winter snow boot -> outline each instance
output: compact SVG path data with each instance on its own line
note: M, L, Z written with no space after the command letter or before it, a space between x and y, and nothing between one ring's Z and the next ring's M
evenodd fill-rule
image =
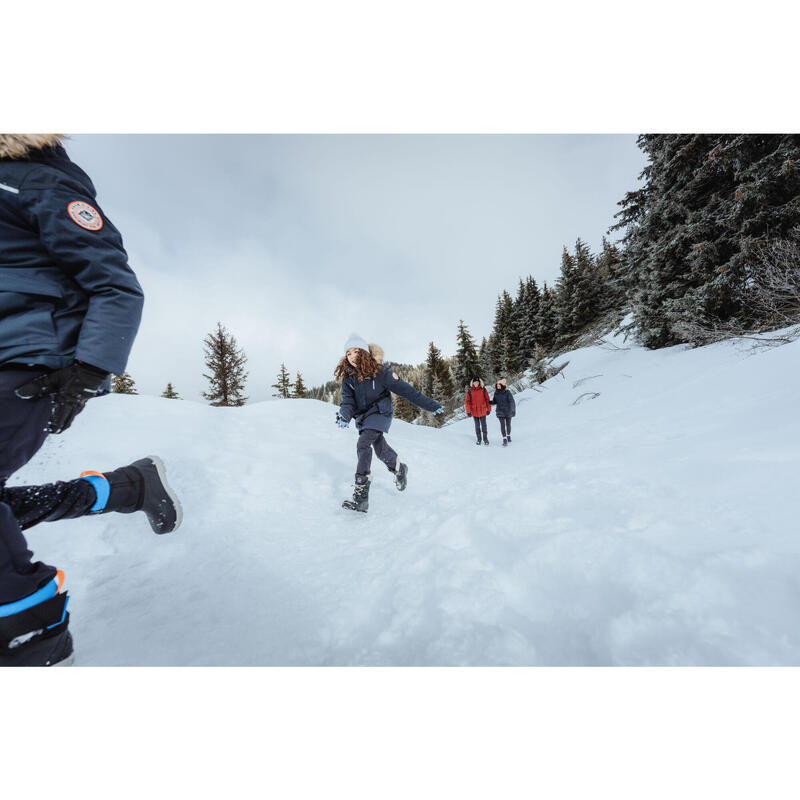
M345 500L342 504L342 508L366 513L368 511L369 487L371 478L370 473L356 473L355 478L354 491L352 500Z
M71 635L68 629L69 615L66 610L68 594L60 591L63 581L63 573L58 571L57 576L31 595L15 602L0 605L0 667L15 666L19 667L66 665L72 663L73 644Z
M485 446L489 446L489 443L488 438L485 438L483 442L483 443Z
M504 436L502 444L504 447L508 445L508 439L505 437Z
M92 483L97 495L97 501L90 511L96 513L116 512L129 513L144 511L153 531L159 535L175 531L182 522L182 508L176 495L167 482L164 463L157 455L138 460L127 466L104 473L85 471L80 477Z
M478 439L476 443L476 445L480 446L482 443L480 439Z
M511 436L509 435L508 434L507 439L508 443L511 443Z
M408 469L406 464L399 462L395 472L395 485L399 491L405 491L407 484L407 475Z

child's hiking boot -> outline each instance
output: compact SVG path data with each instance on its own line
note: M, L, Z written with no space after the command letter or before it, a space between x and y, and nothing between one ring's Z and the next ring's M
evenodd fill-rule
M408 469L406 464L402 463L398 463L397 467L394 474L395 476L395 482L396 488L400 491L405 491L407 484L407 475Z
M183 514L181 505L175 493L167 482L164 464L158 456L150 456L136 461L129 465L104 473L89 471L83 472L80 477L93 484L98 500L89 512L98 513L115 512L123 513L144 512L153 531L159 535L174 531L180 526Z
M355 478L353 500L346 500L342 503L342 507L346 509L367 513L369 504L369 487L371 478L370 473L356 473Z

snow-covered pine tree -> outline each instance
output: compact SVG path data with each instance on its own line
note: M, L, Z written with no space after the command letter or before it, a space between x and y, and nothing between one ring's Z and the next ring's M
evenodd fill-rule
M575 264L575 291L574 322L576 332L580 331L595 320L601 312L602 300L602 287L596 261L592 255L588 244L579 237L576 241L574 258Z
M483 337L478 352L478 359L480 367L478 371L474 374L469 376L470 381L475 377L482 377L485 381L493 377L492 362L492 336L487 337Z
M481 372L479 359L474 340L464 322L460 319L457 334L457 349L455 359L454 379L457 390L465 389L473 377Z
M564 246L562 253L560 277L556 280L556 300L557 334L559 343L566 343L577 331L576 316L577 294L577 280L575 259Z
M423 393L431 397L434 390L434 385L437 375L441 372L443 363L441 352L435 345L431 340L424 368L423 387Z
M168 382L165 390L161 395L161 397L169 399L180 399L179 394L175 391L171 382Z
M503 375L508 372L508 360L510 356L513 360L513 345L514 339L510 329L512 323L513 301L508 291L504 290L498 297L496 305L494 326L489 344L489 355L491 366L492 377Z
M235 338L219 321L216 331L208 334L204 341L205 362L210 374L203 373L209 382L209 391L201 394L213 406L241 407L248 399L242 395L248 373L244 370L247 359L243 350L239 348Z
M769 238L786 238L800 216L800 134L645 134L639 137L638 146L647 154L648 163L641 175L645 186L624 196L615 228L625 229L623 262L625 278L640 339L646 346L657 347L693 339L692 330L736 319L748 322L749 313L744 302L758 248Z
M602 313L622 308L626 301L626 295L621 266L622 257L619 247L609 242L604 235L602 239L602 250L595 258L601 286L601 295L600 300Z
M525 282L524 297L520 314L519 331L519 341L520 359L523 370L533 356L536 346L536 328L540 299L539 289L533 276L529 275Z
M557 333L556 291L544 282L541 294L538 313L536 319L536 342L545 351L551 351L555 344Z
M283 362L282 361L281 367L276 380L276 384L271 385L271 388L275 388L277 391L272 396L285 399L290 397L291 393L291 386L290 375Z
M135 387L135 381L127 371L121 376L114 375L112 379L111 389L113 393L118 393L136 395L138 394Z
M297 399L303 399L308 397L308 392L303 381L301 373L297 372L296 375L296 379L292 387L290 397Z

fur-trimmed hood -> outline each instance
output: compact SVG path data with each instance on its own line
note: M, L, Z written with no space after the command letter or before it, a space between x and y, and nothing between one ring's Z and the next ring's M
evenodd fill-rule
M17 159L23 159L34 151L57 146L62 143L65 136L61 134L0 134L0 158Z
M475 377L470 380L468 388L472 388L472 385L475 379L479 380L481 388L485 388L485 384L483 380L479 378Z
M377 364L382 366L384 361L384 351L379 345L372 343L368 345L370 353Z
M499 378L495 383L495 387L499 384L504 388L502 389L507 389L508 387L507 379L503 378Z

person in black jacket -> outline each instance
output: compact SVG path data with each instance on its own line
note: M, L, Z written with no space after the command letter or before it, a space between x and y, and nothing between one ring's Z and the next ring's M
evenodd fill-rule
M38 523L98 513L144 511L155 533L166 533L177 528L181 520L180 504L166 482L163 463L155 455L108 472L87 471L75 480L36 486L7 486L6 481L38 451L48 434L65 432L90 399L107 391L111 373L123 374L140 321L144 293L128 263L121 236L96 202L94 186L88 176L68 158L59 136L46 134L0 134L0 666L45 666L69 660L73 648L62 572L40 561L34 562L22 531Z
M396 487L402 492L407 486L407 465L398 461L397 453L387 443L384 434L388 432L393 416L392 393L396 393L423 409L438 415L445 410L440 403L424 395L383 364L383 350L375 344L369 344L354 332L344 346L345 355L339 362L334 372L335 379L341 382L341 405L335 421L340 428L347 428L351 419L355 418L359 437L357 445L357 463L353 499L344 501L343 508L364 512L368 510L370 471L373 451L395 477Z
M511 418L515 416L516 411L514 398L512 393L508 390L506 379L499 379L495 386L495 392L493 397L491 403L495 408L495 412L501 427L501 434L503 437L503 446L507 446L511 441Z

